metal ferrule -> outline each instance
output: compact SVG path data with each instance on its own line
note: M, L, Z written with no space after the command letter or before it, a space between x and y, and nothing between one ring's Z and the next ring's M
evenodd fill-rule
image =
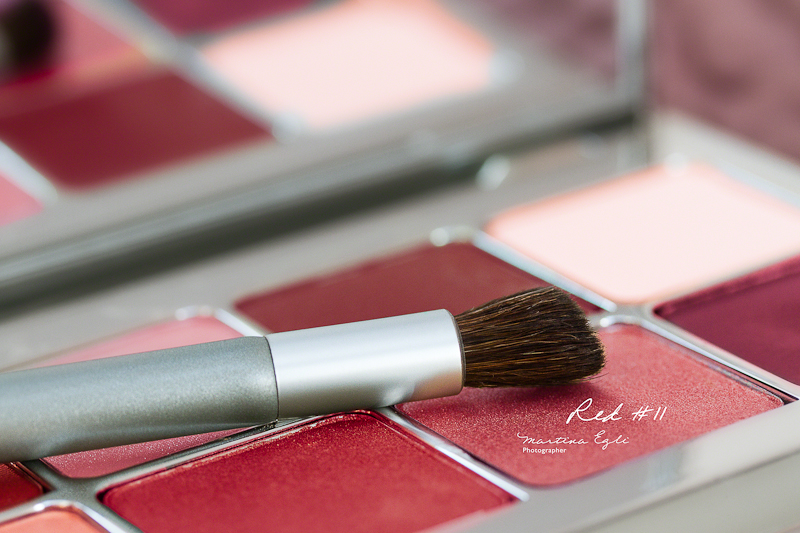
M463 388L463 356L459 332L452 315L444 310L440 310L382 319L267 335L274 366L278 393L278 414L280 418L305 416L359 409L383 407L399 403L457 394Z

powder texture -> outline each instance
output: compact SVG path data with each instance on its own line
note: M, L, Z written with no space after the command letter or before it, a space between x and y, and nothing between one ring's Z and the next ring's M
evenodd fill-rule
M138 72L119 72L115 78L98 82L91 91L76 96L67 94L44 105L19 112L12 110L0 114L0 138L45 176L63 185L73 187L90 187L121 179L129 175L270 137L264 129L181 77L169 71L148 68Z
M494 48L481 34L458 20L432 0L346 0L323 6L304 14L226 37L205 47L202 53L213 68L249 97L273 112L291 114L313 128L329 128L404 110L429 102L486 89L490 82L490 68Z
M0 533L48 533L52 532L67 533L100 533L106 530L76 512L58 509L52 509L28 516L0 525Z
M607 351L607 364L600 376L584 384L554 388L506 389L465 389L459 396L404 404L399 410L520 481L533 485L551 485L569 482L611 467L625 461L692 438L720 427L782 405L779 399L733 380L693 358L686 350L636 326L613 326L599 332ZM589 420L604 410L602 418L609 417L620 405L618 415L606 420L581 421L576 413L567 424L568 416L583 404L586 408L580 415ZM529 450L563 448L564 453L544 454ZM582 439L585 444L559 442L559 439L578 441ZM610 443L603 449L606 438ZM590 398L591 406L584 404Z
M387 421L367 414L349 414L337 416L199 460L113 488L103 496L103 502L146 533L181 533L262 531L266 526L271 531L316 531L322 523L326 532L393 532L416 531L468 514L508 504L514 499L496 487L400 431Z
M187 319L171 321L143 328L58 357L47 362L46 365L69 363L175 347L239 337L241 334L214 318L205 316L198 316ZM159 458L235 433L238 429L167 439L69 454L43 459L50 465L67 476L81 478L103 475Z
M39 496L43 493L42 487L35 483L15 468L6 464L0 464L0 510L4 510Z
M455 243L440 247L424 246L368 262L337 272L243 299L235 304L238 310L274 332L284 331L342 323L445 308L455 315L490 300L535 287L546 286L545 282L496 258L469 244ZM585 311L597 311L596 307L581 300L575 299Z
M800 256L753 273L665 304L656 309L657 314L698 336L758 366L792 382L800 384Z
M42 208L41 203L14 184L0 176L0 226L31 216L39 212Z
M488 225L487 232L508 245L614 301L621 303L639 303L667 297L788 256L800 248L800 210L741 183L708 166L696 164L680 170L656 167L569 194L513 209L499 216ZM602 236L590 230L602 221Z

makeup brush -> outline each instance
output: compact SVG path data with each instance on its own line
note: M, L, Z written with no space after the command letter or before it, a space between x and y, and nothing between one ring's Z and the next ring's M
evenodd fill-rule
M270 334L265 337L246 337L171 349L0 374L0 462L31 459L85 450L270 423L278 419L374 408L460 393L462 387L548 386L578 382L598 372L604 364L603 348L581 309L563 291L553 288L538 288L493 301L453 317L447 310L440 310L346 324Z
M53 16L45 3L37 0L20 0L11 2L4 2L0 7L0 78L5 78L12 74L34 65L45 57L52 47L56 32L56 26Z

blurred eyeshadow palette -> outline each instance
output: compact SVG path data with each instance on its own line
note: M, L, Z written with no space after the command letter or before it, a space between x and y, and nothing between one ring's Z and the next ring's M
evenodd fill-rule
M533 287L554 285L566 290L589 317L605 347L608 361L600 374L582 383L559 387L465 389L457 396L405 403L392 407L281 421L277 424L83 452L0 466L0 533L53 530L82 532L325 531L643 531L677 529L709 531L760 531L776 507L759 496L766 492L777 507L800 470L800 426L797 323L800 240L800 206L792 195L775 196L708 163L654 166L547 197L536 198L487 217L482 230L431 229L436 238L276 285L264 273L272 253L268 244L170 274L164 280L132 282L130 286L49 311L16 327L33 334L55 323L65 331L98 315L118 317L80 345L51 354L30 346L24 358L8 353L4 363L18 367L60 364L183 345L441 309L457 314L486 301ZM585 230L598 220L607 226L601 238ZM641 513L660 504L664 512Z
M32 287L62 283L128 257L236 224L269 224L312 202L327 202L415 179L432 171L464 168L521 139L618 120L630 115L634 100L625 84L628 76L617 60L623 48L637 50L635 32L618 31L615 20L622 17L613 2L579 2L563 15L537 3L419 0L369 0L256 2L248 0L230 2L42 0L55 25L55 40L47 57L0 85L0 289L3 299L24 298ZM576 28L591 28L579 42L569 37Z

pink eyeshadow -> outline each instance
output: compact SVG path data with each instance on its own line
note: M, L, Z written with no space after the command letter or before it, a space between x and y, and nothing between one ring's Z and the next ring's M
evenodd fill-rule
M45 176L63 185L78 188L92 187L128 177L133 174L252 142L269 138L268 132L181 77L169 71L148 70L137 74L131 72L120 75L87 93L18 112L11 111L0 116L0 138Z
M37 497L43 493L42 487L35 483L22 473L12 466L5 464L0 464L0 511L13 507L19 504Z
M797 324L800 313L800 256L770 267L665 304L656 309L657 314L690 332L758 366L794 383L800 383L800 329Z
M41 211L42 207L40 202L22 190L12 183L0 176L0 226L31 216Z
M600 337L607 350L607 365L601 375L587 383L561 388L502 389L466 389L456 397L404 404L399 410L489 463L529 485L552 485L570 482L612 467L633 458L679 443L721 427L783 405L779 399L731 379L697 360L686 350L636 326L617 325L601 330ZM601 409L607 417L621 404L618 419L583 421L575 417L567 424L568 416L590 398L592 403L580 416L591 419ZM564 449L564 453L542 454L530 450L546 448ZM602 440L616 441L618 437L628 443L610 443L604 450ZM586 444L562 442L582 439Z
M52 509L28 516L0 525L0 533L41 533L57 531L61 533L94 533L105 532L103 528L76 512L59 509Z
M365 120L485 90L491 83L491 69L494 52L493 45L479 32L460 21L438 3L431 0L345 0L320 5L306 13L225 36L203 48L203 55L213 68L255 102L274 112L295 116L312 128L330 128Z
M62 364L201 343L239 337L240 333L212 317L198 316L182 320L177 320L155 325L134 331L119 337L66 354L49 361L45 365ZM103 449L57 456L43 460L65 475L78 478L100 476L172 454L234 433L239 430L230 430Z
M418 312L442 308L456 314L493 299L534 287L547 285L543 281L469 244L455 243L439 247L429 245L364 263L358 266L243 299L236 303L236 309L274 332L285 331ZM584 301L576 299L586 311L591 312L599 309Z
M640 303L665 298L795 253L800 247L800 211L791 205L743 184L707 165L695 164L682 169L655 167L572 193L513 209L493 219L486 232L517 250L617 303Z
M102 502L146 533L182 533L259 531L265 528L278 531L314 531L323 523L327 532L381 531L386 532L418 531L472 513L496 508L515 501L510 495L409 436L384 419L364 412L331 417L113 488L102 497Z

